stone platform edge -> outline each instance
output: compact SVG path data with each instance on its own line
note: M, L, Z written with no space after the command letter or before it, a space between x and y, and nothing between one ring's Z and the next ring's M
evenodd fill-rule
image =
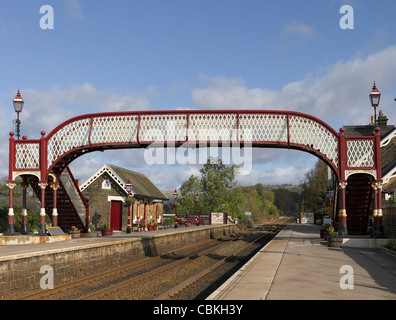
M61 235L46 236L30 235L0 235L0 245L27 245L36 244L55 243L55 242L71 240L72 239L71 235L67 234L63 234Z

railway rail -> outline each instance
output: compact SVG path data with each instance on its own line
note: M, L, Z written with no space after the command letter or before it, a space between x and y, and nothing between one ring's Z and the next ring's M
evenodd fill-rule
M202 299L217 287L235 267L245 262L248 258L252 254L273 238L287 224L282 223L274 225L265 225L245 231L229 238L215 239L157 257L146 259L128 266L113 270L52 289L31 294L18 298L22 300L51 299L93 300L100 299L120 300L177 299Z

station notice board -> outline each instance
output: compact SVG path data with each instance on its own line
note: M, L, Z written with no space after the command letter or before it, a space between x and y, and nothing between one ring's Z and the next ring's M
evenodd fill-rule
M215 224L224 224L226 223L225 214L223 213L219 213L211 212L210 215L210 224L214 225Z
M51 236L57 235L61 235L65 234L60 227L50 227L46 228L46 229Z

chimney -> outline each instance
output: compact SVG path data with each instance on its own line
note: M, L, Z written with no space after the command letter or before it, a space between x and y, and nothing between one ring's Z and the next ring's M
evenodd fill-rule
M383 115L383 111L381 109L379 112L378 120L377 118L378 124L378 125L383 126L387 126L388 119L387 117Z

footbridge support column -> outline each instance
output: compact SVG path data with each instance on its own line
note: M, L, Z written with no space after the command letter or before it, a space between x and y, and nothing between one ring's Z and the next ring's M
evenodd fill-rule
M339 184L339 196L340 200L339 215L338 234L343 237L348 235L347 226L346 202L345 198L346 194L345 191L347 184L346 182L342 182L340 183Z
M373 186L374 192L374 198L373 219L373 227L372 232L373 230L372 236L375 238L380 238L384 237L384 232L382 220L382 198L381 200L382 192L382 185L384 185L380 182L376 182Z
M9 203L8 220L8 224L7 231L6 235L12 235L15 233L14 224L14 218L13 199L13 189L16 185L15 182L9 182L8 181L7 186L9 189Z
M46 230L45 232L46 227L45 222L45 218L46 214L45 209L45 190L47 186L47 183L43 182L42 182L38 184L41 188L41 201L40 218L39 235L41 236L45 236L46 234Z

